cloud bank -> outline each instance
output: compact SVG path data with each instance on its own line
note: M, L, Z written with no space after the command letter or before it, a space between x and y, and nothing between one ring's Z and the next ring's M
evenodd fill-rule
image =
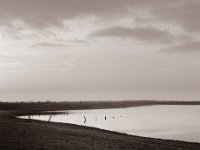
M169 32L162 30L164 31L150 27L140 27L130 28L119 26L115 26L117 27L112 27L96 31L90 35L100 37L114 37L123 39L126 38L131 38L141 41L156 41L165 42L169 42L173 37Z
M119 18L121 17L128 16L131 18L143 18L145 21L145 12L147 12L152 19L151 21L155 21L168 23L172 23L185 29L192 31L200 31L200 22L198 18L198 14L200 13L200 1L196 0L167 0L139 0L141 1L135 0L83 0L85 1L79 0L23 0L0 0L0 21L8 21L18 19L22 20L27 23L36 26L36 27L47 26L54 24L59 24L62 20L74 18L76 17L93 16L108 18L112 18L115 16ZM146 20L150 20L147 17Z

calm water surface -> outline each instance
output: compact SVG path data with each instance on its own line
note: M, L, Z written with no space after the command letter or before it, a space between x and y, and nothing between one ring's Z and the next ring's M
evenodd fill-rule
M103 129L141 136L159 138L164 139L168 139L181 140L193 142L200 142L200 106L168 106L154 106L136 107L116 109L107 109L85 110L80 110L66 111L65 114L53 115L41 115L29 116L33 119L56 122L70 123L79 125L95 127ZM23 118L28 119L28 116L23 116L19 118Z

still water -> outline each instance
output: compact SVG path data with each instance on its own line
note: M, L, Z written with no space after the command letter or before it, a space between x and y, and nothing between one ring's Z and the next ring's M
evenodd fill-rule
M158 105L156 106L134 107L127 108L113 109L104 109L84 110L80 110L66 111L65 114L53 115L43 115L25 116L19 117L26 119L31 118L31 119L48 121L55 122L59 122L70 123L79 125L95 127L108 130L135 135L157 138L165 139L184 140L182 141L199 142L200 144L200 106L177 106L179 105L172 106L164 105L162 106Z

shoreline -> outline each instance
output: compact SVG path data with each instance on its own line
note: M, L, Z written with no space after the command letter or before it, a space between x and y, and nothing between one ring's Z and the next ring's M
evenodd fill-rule
M110 131L96 128L64 123L47 122L34 120L26 120L15 118L15 115L23 114L40 113L46 111L51 107L49 107L42 110L27 110L23 109L19 110L5 110L2 112L0 112L0 147L4 150L10 149L14 150L33 149L33 150L40 149L48 150L59 149L57 150L66 149L106 149L104 150L113 149L127 149L154 150L181 150L196 150L200 149L200 143L185 142L183 141L167 140L150 138L131 135ZM76 108L85 108L91 106L91 104L87 105L88 101L87 103L81 105ZM69 108L72 108L72 105L68 105ZM134 107L138 106L138 101L136 105ZM148 103L148 105L152 105L152 103ZM73 104L74 106L80 104ZM133 101L132 103L131 103L133 108ZM146 104L142 106L148 106Z

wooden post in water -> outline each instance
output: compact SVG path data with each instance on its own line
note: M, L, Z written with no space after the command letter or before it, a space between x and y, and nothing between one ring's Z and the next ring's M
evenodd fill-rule
M52 117L52 116L51 114L48 120L48 122L50 122Z
M86 116L84 116L84 123L86 123Z
M30 115L28 115L28 122L30 122Z

